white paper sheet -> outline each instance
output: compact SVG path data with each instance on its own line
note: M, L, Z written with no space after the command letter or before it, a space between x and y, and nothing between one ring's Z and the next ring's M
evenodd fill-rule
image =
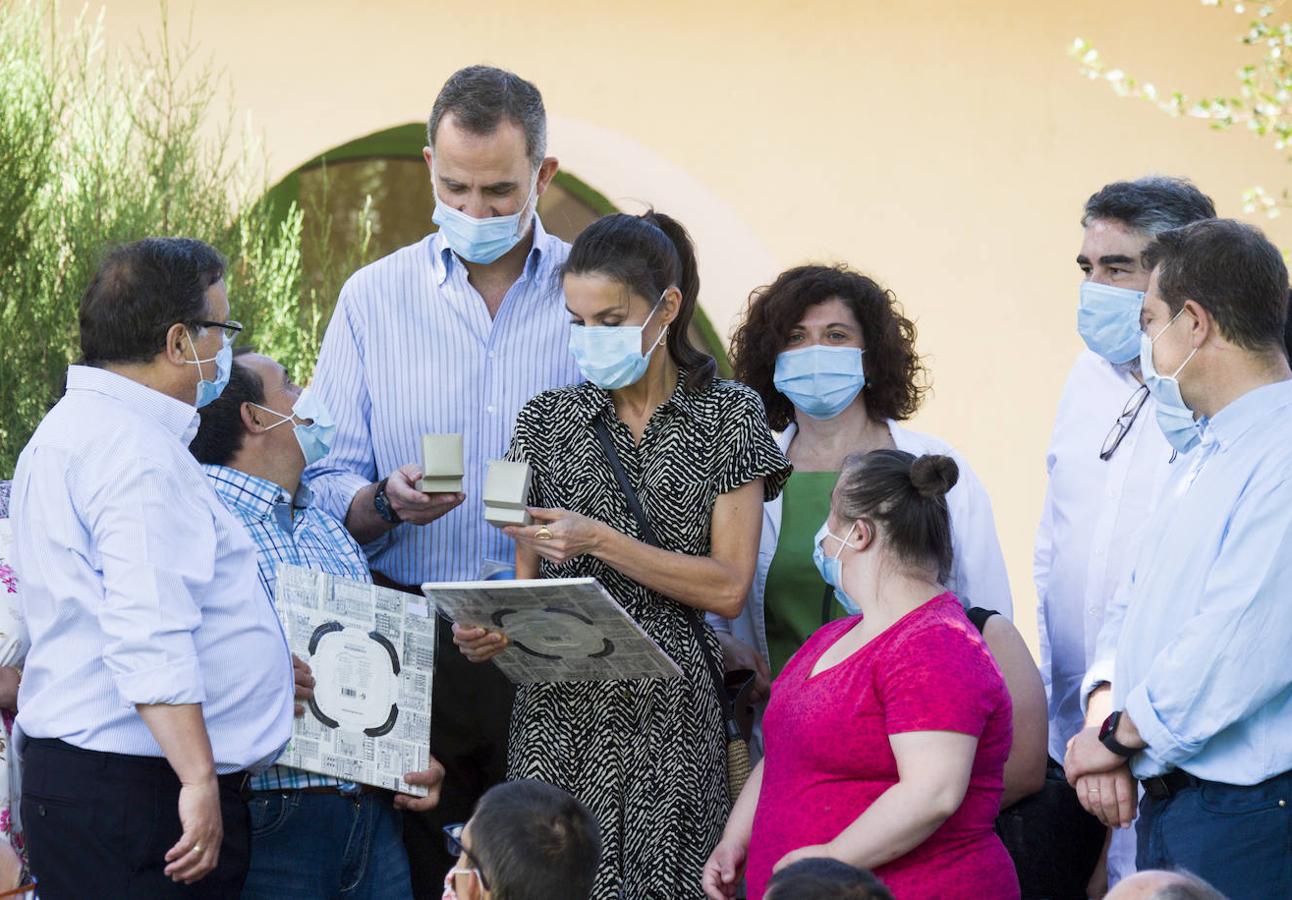
M432 605L455 623L504 632L511 645L493 660L510 680L518 684L575 681L607 681L681 677L681 670L594 578L436 583L426 583L421 588Z
M403 773L427 769L429 761L430 716L437 619L412 595L281 563L278 568L276 606L293 653L310 664L316 683L313 700L307 704L305 714L295 719L293 736L278 763L343 779L425 797L429 790L403 782Z

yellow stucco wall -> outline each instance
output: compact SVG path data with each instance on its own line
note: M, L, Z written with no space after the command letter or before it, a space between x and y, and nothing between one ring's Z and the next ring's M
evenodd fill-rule
M706 310L725 333L750 289L789 265L808 260L845 260L887 282L917 321L936 390L913 425L951 441L968 456L992 494L1015 593L1016 620L1035 647L1031 546L1044 486L1043 455L1062 379L1080 346L1074 327L1079 208L1087 195L1107 181L1154 171L1191 176L1214 197L1223 215L1238 215L1242 189L1256 183L1278 188L1291 170L1273 150L1241 133L1218 136L1196 122L1172 120L1080 77L1065 48L1079 34L1098 45L1108 59L1165 87L1227 91L1244 56L1232 41L1245 19L1186 0L772 2L765 0L617 3L600 0L490 0L476 3L171 0L171 20L178 32L190 19L197 45L228 69L238 105L263 133L275 178L328 148L375 130L424 118L443 78L462 65L483 61L514 69L541 86L552 120L551 149L571 171L626 208L645 201L682 218L698 238ZM106 22L108 46L122 46L157 28L157 0L110 0ZM1286 247L1291 234L1276 222L1271 234Z

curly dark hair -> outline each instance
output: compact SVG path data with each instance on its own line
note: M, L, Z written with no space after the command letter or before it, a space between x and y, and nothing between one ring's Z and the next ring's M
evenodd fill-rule
M875 421L909 419L916 411L928 387L927 372L915 350L916 330L914 323L905 317L894 295L870 278L842 265L804 265L782 272L773 283L751 293L745 317L731 338L731 353L735 377L760 393L772 430L782 431L795 419L793 404L773 386L776 356L786 348L790 331L801 321L810 306L837 298L850 308L860 325L864 341L865 397L868 416Z

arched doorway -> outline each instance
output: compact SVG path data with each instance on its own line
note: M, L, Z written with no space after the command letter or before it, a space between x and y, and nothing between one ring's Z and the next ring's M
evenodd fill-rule
M351 256L362 219L369 228L367 259L375 259L416 241L437 228L431 220L435 200L421 152L426 140L423 124L410 123L370 134L332 149L303 164L270 190L267 200L284 212L293 200L305 210L307 220L323 226L307 228L302 238L302 265L307 283L318 289L318 295L327 298L327 308L318 310L324 323L329 319L339 285L317 283L336 267L322 263ZM619 211L607 198L572 174L559 170L551 187L539 200L539 212L547 230L570 242L597 217ZM730 369L722 342L702 309L697 309L690 330L691 342L715 356L721 373L728 376Z

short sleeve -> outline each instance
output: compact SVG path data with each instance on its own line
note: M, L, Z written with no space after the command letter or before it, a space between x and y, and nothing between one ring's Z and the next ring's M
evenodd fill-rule
M511 441L503 459L509 462L526 462L531 468L531 483L529 501L532 505L539 494L539 489L544 477L535 457L536 448L535 441L540 413L536 406L540 399L541 395L530 400L519 411L513 430Z
M718 494L730 492L758 478L764 478L764 503L778 497L792 471L792 466L772 435L761 399L755 392L745 386L723 381L721 388L723 395L718 439L720 451L716 484Z
M970 631L971 624L948 621L927 624L889 649L889 660L878 668L877 688L884 712L887 734L923 731L948 731L981 737L1003 694L1003 682L984 642Z

